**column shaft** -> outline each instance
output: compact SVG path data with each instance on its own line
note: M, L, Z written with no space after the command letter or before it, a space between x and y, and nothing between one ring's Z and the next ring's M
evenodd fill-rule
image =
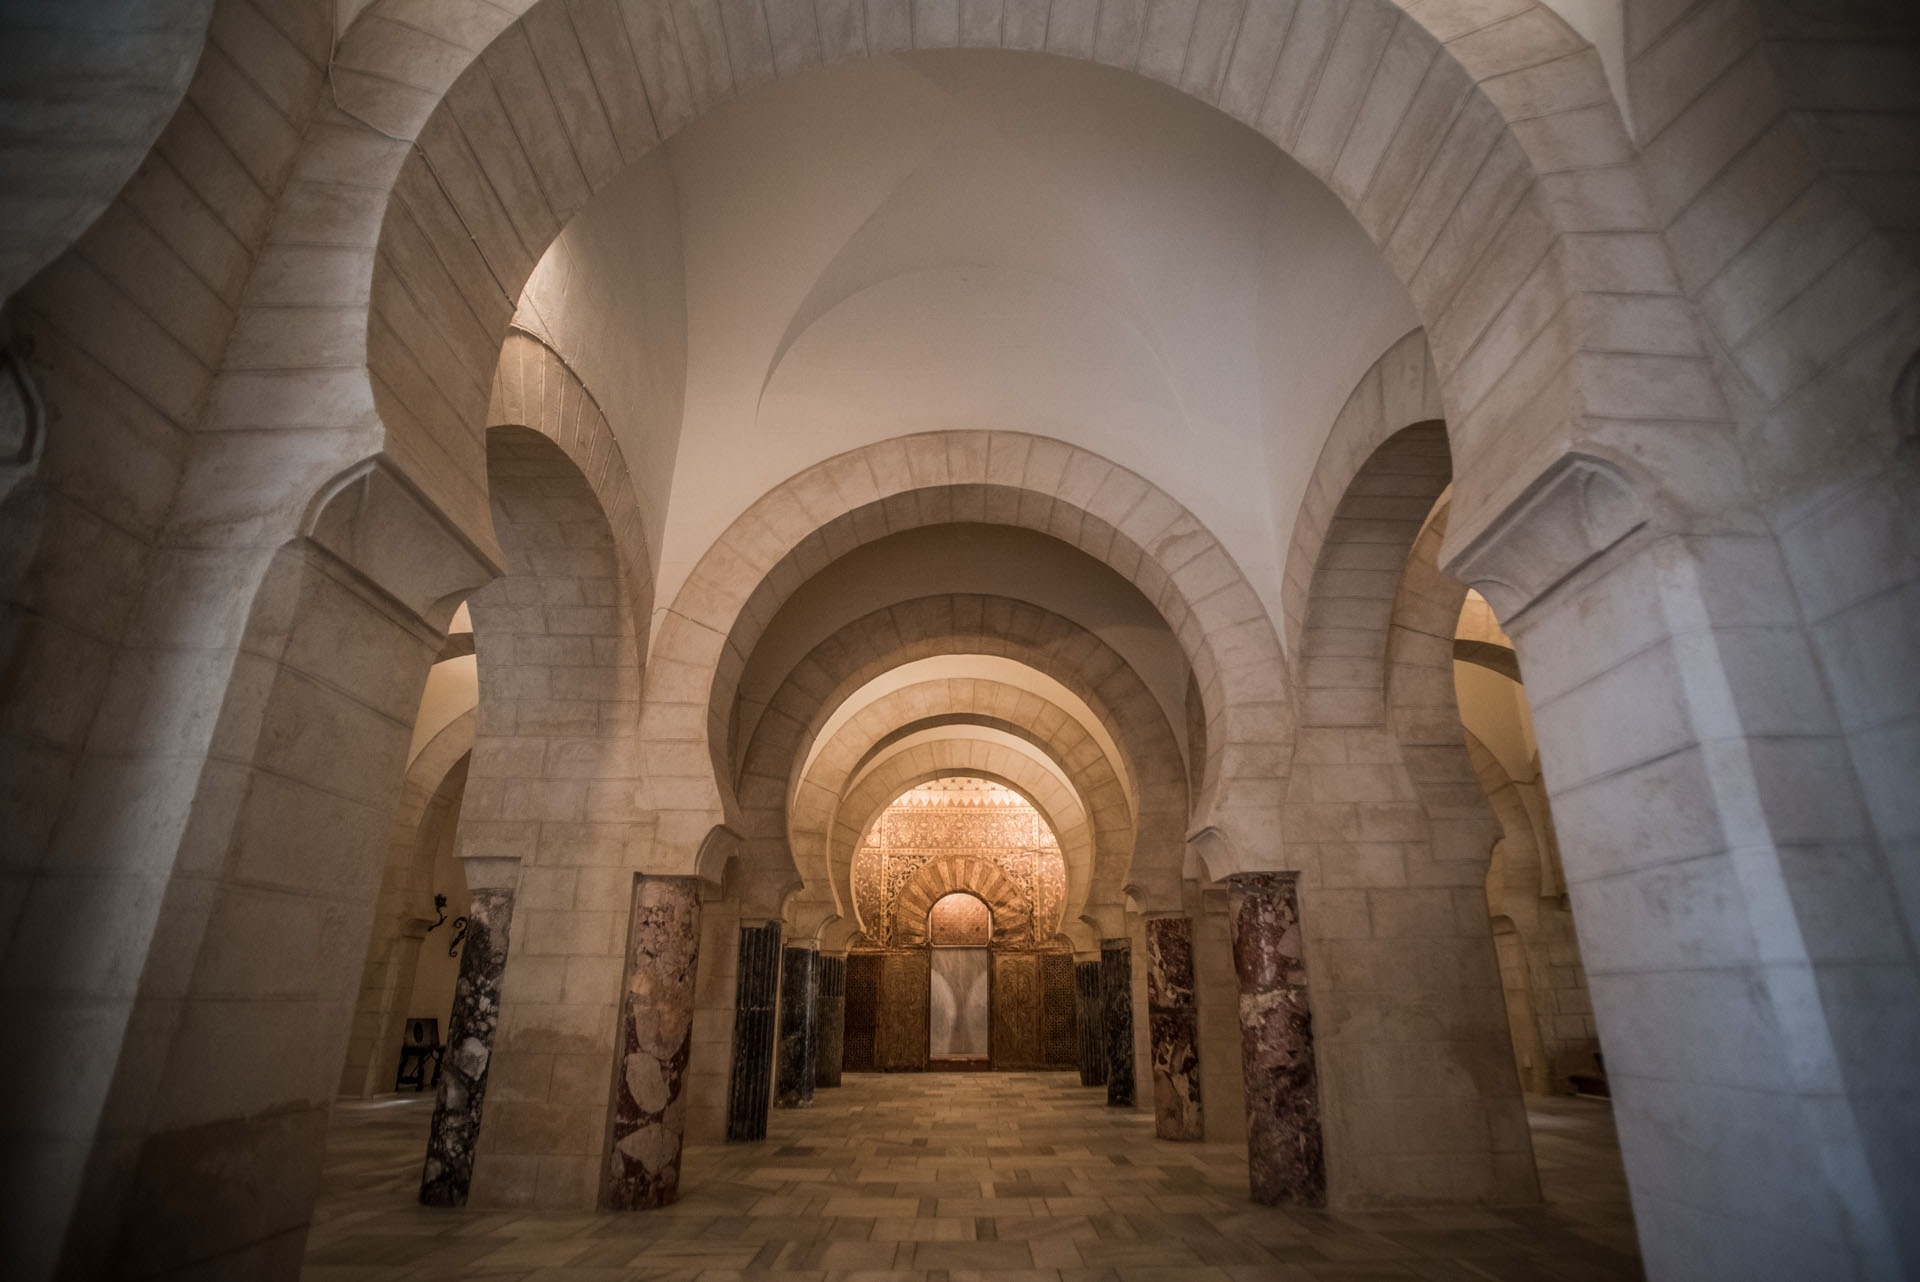
M1131 1107L1135 1102L1135 1067L1132 1008L1130 942L1124 939L1102 941L1100 969L1102 1020L1104 1039L1108 1104L1114 1107Z
M1230 876L1230 929L1238 982L1252 1200L1265 1205L1325 1205L1326 1178L1311 1019L1295 873L1252 873Z
M816 1047L814 1083L817 1088L837 1087L841 1085L844 1047L846 972L846 957L822 955L819 962L819 977L816 1010Z
M1156 1137L1171 1140L1202 1140L1204 1135L1191 919L1185 916L1148 918L1146 925L1149 1022Z
M740 931L735 1016L726 1136L729 1142L764 1140L766 1134L775 1040L775 1005L779 978L781 925L777 921L756 925L743 925Z
M784 951L776 1067L775 1106L784 1108L805 1107L812 1104L815 1072L819 954L816 947L789 946Z
M1080 1042L1080 1079L1083 1086L1105 1085L1106 1075L1104 1016L1101 995L1101 965L1098 959L1075 963L1076 993L1076 1017Z
M499 1019L501 983L508 954L509 926L515 897L512 889L494 888L473 891L443 1061L418 1199L427 1206L456 1207L465 1205L470 1187L490 1060Z
M626 957L626 984L622 999L618 1072L605 1201L609 1209L626 1210L666 1206L676 1200L686 1105L685 1084L692 1035L699 934L699 892L697 878L643 876L635 876Z

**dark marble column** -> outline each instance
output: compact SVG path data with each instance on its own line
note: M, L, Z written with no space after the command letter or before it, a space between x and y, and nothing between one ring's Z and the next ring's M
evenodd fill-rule
M1250 1177L1253 1201L1266 1205L1323 1206L1326 1199L1326 1180L1311 1019L1299 909L1296 872L1235 874L1229 878L1232 951L1238 977L1243 1069L1247 1110Z
M605 1204L612 1210L630 1210L667 1206L676 1200L685 1115L685 1078L692 1036L699 935L699 879L642 875L635 878L626 956L626 984L622 1002L618 1068Z
M816 1004L816 1049L814 1083L817 1088L840 1087L842 1077L845 1021L846 961L844 956L820 955Z
M464 1207L469 1193L476 1145L481 1125L487 1074L500 1012L500 988L508 954L509 930L515 895L511 888L474 889L466 920L465 938L446 1040L447 1052L443 1060L419 1193L423 1206Z
M1106 1077L1104 1017L1101 1001L1101 966L1098 960L1075 963L1076 1017L1080 1042L1080 1077L1083 1087L1104 1085Z
M1146 923L1149 1024L1156 1137L1169 1140L1200 1140L1204 1138L1191 920L1185 916L1150 917Z
M775 1075L775 1106L785 1108L808 1107L813 1101L816 1043L819 954L816 946L788 946L784 951Z
M742 924L740 931L734 1027L726 1135L728 1141L760 1141L766 1136L775 1043L775 1005L779 979L781 927L779 921L755 925Z
M1130 956L1130 942L1124 939L1102 941L1100 969L1102 1020L1106 1066L1107 1101L1109 1106L1130 1108L1135 1102L1135 1075Z

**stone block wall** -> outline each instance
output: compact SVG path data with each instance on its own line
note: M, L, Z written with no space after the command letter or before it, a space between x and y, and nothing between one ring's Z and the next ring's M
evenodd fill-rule
M691 1143L719 1143L725 1140L736 995L740 920L737 903L709 893L702 902L693 1038L685 1089L687 1094L686 1137Z
M597 498L583 475L554 443L527 429L500 428L489 443L497 531L509 572L469 598L480 681L479 719L458 837L461 858L521 861L500 1018L471 1195L472 1206L578 1208L596 1204L603 1172L620 995L623 989L634 868L628 858L638 755L631 737L641 664L619 552Z
M1233 962L1225 889L1198 889L1190 885L1187 898L1192 919L1202 1095L1204 1101L1206 1137L1209 1141L1244 1142L1247 1122L1243 1076L1241 1070L1241 1032L1238 1012L1239 988Z

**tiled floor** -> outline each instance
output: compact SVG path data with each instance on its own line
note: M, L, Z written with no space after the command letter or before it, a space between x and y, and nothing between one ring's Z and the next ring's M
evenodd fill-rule
M1547 1205L1520 1209L1338 1214L1257 1208L1248 1201L1244 1151L1229 1144L1172 1144L1153 1140L1150 1112L1106 1109L1101 1091L1082 1089L1071 1074L848 1075L844 1088L821 1091L810 1110L776 1112L766 1144L688 1148L680 1204L663 1211L609 1215L543 1216L422 1209L413 1202L430 1101L413 1098L344 1103L336 1109L321 1201L309 1245L306 1282L406 1279L578 1279L584 1282L638 1282L649 1279L883 1282L908 1278L940 1282L1125 1282L1336 1279L1609 1280L1641 1276L1607 1106L1574 1100L1539 1102L1532 1119Z

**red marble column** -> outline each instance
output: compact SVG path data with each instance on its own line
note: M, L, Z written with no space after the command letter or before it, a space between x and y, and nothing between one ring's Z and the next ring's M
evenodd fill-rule
M1156 1137L1169 1140L1200 1140L1204 1138L1191 920L1181 915L1149 918L1146 922L1147 972L1151 1065Z
M1229 878L1232 950L1239 983L1239 1007L1247 1115L1250 1180L1253 1200L1263 1205L1325 1205L1326 1180L1312 1028L1301 930L1296 872L1237 874Z
M606 1206L617 1211L667 1206L677 1199L685 1110L685 1084L693 1021L699 933L699 883L695 877L636 876L626 957L626 983L622 1001L612 1138L606 1180Z

